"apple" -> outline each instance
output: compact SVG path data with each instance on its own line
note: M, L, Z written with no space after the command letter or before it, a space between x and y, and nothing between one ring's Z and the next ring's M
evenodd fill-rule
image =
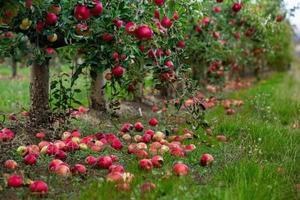
M71 173L70 168L64 163L62 163L58 165L55 170L55 174L59 175L60 176L69 176Z
M158 168L162 167L164 161L162 156L158 155L156 155L152 157L151 161L154 167Z
M109 171L110 173L115 172L124 173L125 171L123 166L121 165L112 165L109 167Z
M160 141L164 139L165 139L165 134L159 131L158 131L154 134L153 138L154 140L159 142Z
M125 29L128 34L133 35L134 34L137 27L135 23L133 22L129 22L125 25Z
M148 156L148 155L147 151L146 151L142 149L138 149L134 152L138 159L139 157L140 159L143 158L147 158Z
M242 9L242 4L240 3L234 3L232 7L232 10L237 13L238 12Z
M226 136L222 135L218 135L217 134L216 139L221 142L226 142L227 140Z
M125 68L121 67L123 66L117 65L119 66L115 66L112 70L113 71L111 71L113 76L118 77L122 77L125 71Z
M135 130L138 132L139 132L143 131L144 127L142 123L140 122L136 122L134 125Z
M116 150L120 150L124 147L123 146L122 142L118 139L114 139L111 144L112 145L110 146Z
M97 163L99 168L100 167L102 169L107 169L111 166L113 161L112 160L110 156L101 156L100 158L99 156Z
M209 154L205 153L206 154L203 154L200 160L200 165L202 166L206 166L211 165L214 160L213 156Z
M58 19L57 15L54 13L49 12L48 14L47 12L45 23L48 25L55 25L57 23Z
M233 109L227 109L226 112L227 115L234 115L235 114L235 110Z
M35 154L29 153L31 154L26 155L24 158L24 163L27 165L35 165L37 162L37 155Z
M182 148L178 147L174 147L176 148L171 148L171 152L170 150L171 155L178 157L184 157L185 155L185 153Z
M122 127L121 128L121 132L122 132L126 133L131 131L133 129L133 125L129 123L124 123Z
M155 132L153 130L149 129L150 130L147 130L143 133L146 134L147 134L151 136L152 138L154 136Z
M91 166L95 166L96 165L98 160L96 160L98 159L92 156L87 156L85 160L85 163Z
M47 36L47 40L50 42L52 42L52 43L57 41L58 37L56 33L54 33L52 34Z
M174 163L173 170L174 174L178 176L185 176L189 174L189 167L186 165L182 163L176 163L175 165Z
M92 8L90 10L91 15L95 17L101 15L101 14L103 11L103 6L101 2L97 1L97 2L94 0L94 2L96 2L95 6Z
M19 146L17 149L17 153L22 156L26 155L28 151L27 147L25 146Z
M30 191L35 194L44 194L48 193L48 185L43 181L37 180L39 181L36 181L32 182L29 186Z
M162 145L160 149L159 148L159 153L163 154L169 152L170 148L166 145Z
M147 143L151 142L152 136L149 134L144 134L142 137L141 141L145 143Z
M19 27L21 30L28 30L30 27L32 23L32 21L27 18L24 18L21 23Z
M111 172L106 176L106 180L109 182L119 182L123 181L123 178L122 173L115 171L116 172Z
M6 160L4 164L4 166L5 168L13 170L17 168L18 166L17 162L13 160Z
M126 142L130 142L132 138L131 138L130 134L125 134L122 136L122 140L123 138Z
M184 48L185 46L185 42L181 40L182 41L178 41L177 43L177 47L180 48Z
M51 161L48 166L49 171L53 171L52 172L56 171L57 167L64 162L58 159L55 159Z
M158 124L158 120L155 118L151 118L149 122L149 125L152 126L157 126Z
M45 133L43 132L38 133L36 134L36 138L41 139L43 139L45 137Z
M80 150L87 150L88 148L87 144L82 143L80 144L79 145Z
M52 4L49 8L49 10L48 11L57 15L59 15L59 14L61 11L61 7L58 5Z
M186 146L185 147L185 152L191 152L196 149L196 146L194 144L190 144Z
M139 161L139 167L144 170L148 171L152 170L153 166L153 165L150 159L143 159Z
M87 169L86 168L84 165L80 164L75 164L75 165L72 169L71 167L71 172L74 174L86 174Z
M164 16L161 22L161 25L165 28L170 28L171 27L173 23L171 19L170 19L166 16Z
M56 54L56 53L55 49L54 49L50 47L46 48L45 51L46 55L51 56L55 54Z
M135 33L136 37L140 40L148 40L152 39L153 35L153 32L151 28L147 25L140 25L135 31Z
M142 140L142 136L140 135L134 135L134 138L133 138L135 142L141 142Z
M137 148L137 144L133 143L131 144L129 144L128 147L128 153L131 154L136 152Z
M65 152L61 150L60 150L56 153L55 154L55 158L58 159L64 160L68 157L67 156L66 152Z
M90 18L90 14L91 14L89 9L86 5L82 5L78 4L78 6L77 4L74 10L74 15L76 19L80 21L82 20L86 20Z
M179 18L178 12L176 11L174 11L173 18L173 20L177 21Z
M150 192L155 189L156 189L156 185L154 183L150 182L147 182L143 183L140 187L141 192L145 193L146 192Z
M155 4L158 6L163 6L165 2L165 0L154 0Z
M22 177L18 175L12 175L7 178L7 183L8 187L15 187L13 188L21 187L23 184L23 177Z

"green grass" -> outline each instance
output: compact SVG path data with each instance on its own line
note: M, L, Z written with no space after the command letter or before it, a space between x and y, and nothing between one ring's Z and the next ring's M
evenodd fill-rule
M213 126L213 134L225 134L230 140L226 144L217 142L215 138L206 136L200 131L200 138L188 142L196 145L197 149L185 158L175 158L168 155L164 156L165 162L162 169L155 169L152 173L140 171L137 166L137 159L132 155L126 154L126 149L118 153L110 149L100 154L101 155L114 153L120 157L120 163L124 164L127 170L135 175L130 192L121 192L116 190L114 185L106 182L103 176L105 171L100 171L90 176L87 180L78 178L72 180L48 176L51 194L47 195L49 199L125 199L160 199L164 200L183 199L212 199L229 200L300 199L300 194L295 190L295 185L300 183L300 129L291 128L292 124L300 121L300 72L296 68L292 73L278 73L250 88L227 94L228 98L243 99L246 104L237 110L237 114L232 116L226 116L223 108L219 106L209 111L207 117ZM9 80L0 82L1 97L0 102L0 110L11 112L17 112L21 106L16 105L28 106L28 77L17 81ZM182 161L190 166L191 172L189 177L176 177L170 174L173 162ZM211 154L216 158L213 166L205 168L198 165L201 154L206 152ZM152 181L158 187L150 193L141 194L139 187L145 181ZM88 130L94 130L98 127L90 127L83 121L76 123L86 127L81 127L86 133L91 134ZM71 159L79 161L91 152L79 152ZM68 182L68 194L59 195L59 191L64 192L63 182ZM85 92L85 81L83 80L78 85ZM0 68L0 75L7 73L7 69ZM85 93L80 96L83 101L87 102ZM25 69L21 73L27 76L29 72ZM46 161L41 161L41 166L46 165ZM24 95L16 97L16 92ZM164 129L164 123L158 129ZM19 193L20 198L25 194ZM162 122L163 116L159 116Z
M1 94L0 107L0 112L11 113L15 113L19 112L23 110L29 110L30 104L29 88L30 82L30 68L28 67L18 68L18 74L17 78L13 79L10 78L11 74L11 69L4 65L0 65L0 82L1 80L0 87ZM78 88L82 89L80 93L76 93L75 98L81 101L82 104L86 106L88 105L89 83L89 79L87 79L85 75L82 75L75 84L74 89ZM71 74L71 71L68 66L63 66L60 68L56 68L52 66L50 68L51 80L57 79L57 75L61 72L65 72L66 73ZM77 104L73 107L78 106ZM69 83L65 84L68 85Z

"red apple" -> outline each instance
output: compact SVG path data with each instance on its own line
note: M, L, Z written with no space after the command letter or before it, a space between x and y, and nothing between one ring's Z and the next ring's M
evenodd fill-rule
M101 2L97 1L98 2L94 1L95 2L96 2L95 6L91 9L90 10L91 15L95 17L101 15L103 11L103 6Z
M136 122L134 125L135 130L138 132L139 132L143 131L144 127L142 123L140 122Z
M55 170L55 173L60 176L69 176L71 173L70 168L64 163L60 163L62 164L59 164Z
M144 170L149 171L153 168L153 165L150 159L143 159L139 161L139 167Z
M151 126L155 126L158 125L158 120L155 118L151 118L149 122L150 127Z
M151 161L154 167L158 168L162 167L163 163L164 162L163 157L162 157L159 155L154 155L156 156L152 157Z
M118 65L119 66L115 66L112 70L112 74L116 77L122 77L125 71L125 70L122 66Z
M154 0L154 1L157 6L161 6L164 5L165 0Z
M128 22L125 27L126 32L129 34L134 34L136 29L137 28L135 23L133 22Z
M87 169L86 168L84 165L80 164L75 164L75 165L72 169L71 167L71 172L74 174L86 174Z
M124 123L121 129L121 132L127 133L125 132L131 132L129 131L133 129L133 125L129 123Z
M152 38L153 36L153 32L151 28L149 26L145 25L141 25L136 29L135 33L136 37L140 40L148 40Z
M200 160L200 165L203 166L207 166L211 164L214 160L213 156L209 154L205 153L207 154L203 154Z
M95 166L97 163L97 158L96 158L92 156L88 156L87 158L86 156L85 163L87 163L88 165Z
M140 186L140 188L141 192L145 193L146 192L150 192L156 188L156 185L154 183L150 182L146 182L144 183Z
M32 193L39 194L44 194L48 193L48 185L43 181L37 180L39 181L35 181L30 184L29 188Z
M57 15L53 13L47 13L45 23L48 25L55 25L57 23L58 19Z
M164 16L161 22L161 25L166 28L170 28L172 25L172 23L171 19L170 19L166 16Z
M29 154L25 156L24 159L24 163L27 165L35 165L37 162L37 155L35 154Z
M242 8L242 4L240 3L234 3L232 7L232 10L235 12L239 12Z
M112 160L110 156L103 156L99 157L97 162L98 166L102 169L107 169L111 166L113 161Z
M119 182L123 181L123 178L122 173L115 171L116 172L111 172L106 176L106 180L109 182Z
M53 172L56 171L56 170L59 165L63 163L64 162L58 159L55 159L51 161L48 166L48 169Z
M43 132L38 133L36 134L36 138L41 139L43 139L45 137L45 133Z
M18 166L17 162L13 160L7 160L6 162L5 160L4 166L5 168L13 170L17 168Z
M8 187L16 187L14 188L18 187L21 187L23 184L23 177L22 177L18 175L12 175L8 177L7 182Z
M152 136L148 134L145 134L143 135L141 140L143 141L141 142L147 143L151 142Z
M175 175L180 176L184 176L188 175L189 171L189 167L186 165L182 163L176 163L173 167L173 171Z
M80 21L82 20L86 20L90 18L90 12L89 8L85 5L80 5L80 4L76 6L74 10L74 14L76 19Z
M177 47L182 48L186 47L185 46L185 42L181 40L182 41L178 41L177 43Z
M109 167L109 171L110 173L115 172L124 173L125 171L123 166L121 165L112 165Z

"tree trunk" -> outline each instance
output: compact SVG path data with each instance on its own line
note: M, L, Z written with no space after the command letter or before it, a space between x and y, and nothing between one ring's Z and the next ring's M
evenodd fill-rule
M12 58L12 65L11 63L12 71L12 78L15 78L17 75L17 62L15 58L13 56Z
M102 72L98 72L97 70L91 69L90 73L91 79L91 85L90 104L90 109L102 112L102 111L106 111L106 107L105 100L104 96L105 92L103 88L104 85L103 74Z
M142 83L137 83L136 86L134 93L134 97L133 101L136 102L142 102L144 95L144 82L140 82Z
M164 85L164 87L163 85L160 89L160 95L162 99L166 100L170 98L169 89L168 87Z
M35 127L47 124L49 124L50 120L49 98L49 60L47 60L40 64L34 62L32 67L31 68L31 73L30 94L31 101L30 116L31 122Z

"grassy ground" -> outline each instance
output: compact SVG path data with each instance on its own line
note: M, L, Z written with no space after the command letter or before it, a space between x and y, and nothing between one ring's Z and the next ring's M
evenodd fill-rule
M10 79L11 73L11 69L5 65L0 65L0 82L1 80L0 88L2 100L1 98L0 103L0 112L12 112L10 113L18 112L21 110L28 110L30 105L29 91L30 73L30 68L26 67L18 68L18 75L16 79ZM88 101L87 97L89 93L89 85L88 81L85 77L83 74L78 80L74 87L75 88L79 88L83 91L74 97L81 100L84 105L88 105ZM51 80L57 79L60 72L66 72L71 74L71 70L67 66L63 66L60 68L56 68L52 66L50 69L51 76Z
M167 168L159 172L156 177L142 174L140 178L151 180L157 184L158 189L150 194L146 195L144 199L226 199L230 200L253 199L296 199L300 197L296 192L296 184L298 184L300 179L300 134L300 130L290 128L295 123L299 123L300 117L300 100L299 96L300 86L297 76L292 73L288 74L277 74L268 80L263 81L253 88L248 90L244 90L230 94L229 97L245 100L245 105L235 116L225 116L223 108L219 107L210 112L208 116L209 120L214 123L214 132L223 134L230 138L230 142L226 144L222 144L216 143L213 139L202 136L200 140L196 142L200 147L187 158L182 160L186 163L191 163L192 173L192 177L184 178L176 178L160 179L161 175L165 175L170 165L167 164ZM111 186L96 181L81 191L80 199L86 199L91 196L94 199L118 199L143 198L136 188L132 194L124 193L109 193ZM207 169L198 166L199 155L208 152L214 155L216 161L213 167ZM210 145L208 146L202 144L206 139ZM135 168L132 169L134 173L141 173Z
M246 89L226 95L230 98L241 99L245 100L245 105L237 111L236 115L226 116L223 108L219 106L208 112L208 119L213 126L214 134L224 134L229 138L229 142L225 144L216 141L215 137L207 137L200 132L200 138L189 142L196 145L197 149L185 158L174 159L170 156L164 156L165 162L164 167L151 173L141 171L137 166L137 161L135 157L126 154L126 149L122 152L106 152L102 154L113 153L121 157L120 163L124 164L127 170L135 175L131 192L117 192L113 185L104 181L102 172L91 174L87 180L79 178L65 179L51 176L45 177L50 186L50 193L48 198L53 199L61 198L66 199L160 199L223 199L227 200L278 199L299 199L300 196L296 189L296 184L300 184L300 128L295 128L300 121L300 72L296 68L292 72L276 74L267 80L262 81L250 89ZM28 106L28 98L27 91L28 87L27 78L16 81L0 80L1 97L0 102L0 111L16 112L23 106ZM178 178L169 174L172 164L176 161L182 161L188 164L191 170L191 176ZM206 152L212 154L215 158L214 166L207 168L203 168L198 164L200 156ZM150 193L142 194L139 189L139 185L145 181L152 181L158 188ZM79 153L72 158L78 160L91 152ZM46 158L41 158L40 168L50 161ZM1 75L8 70L0 68ZM87 127L83 132L89 132L91 127ZM22 190L17 196L24 197ZM29 73L25 70L21 72L25 75ZM60 194L66 192L64 188L69 188L66 194ZM21 95L16 97L16 92ZM164 117L160 116L162 122Z

